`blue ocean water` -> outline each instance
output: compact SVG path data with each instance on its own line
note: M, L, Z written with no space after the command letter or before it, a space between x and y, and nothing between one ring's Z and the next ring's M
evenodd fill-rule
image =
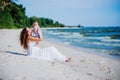
M112 56L116 56L120 58L120 27L86 27L80 28L76 27L72 28L67 27L65 28L58 28L60 29L56 28L52 29L53 28L49 29L43 29L42 31L44 38L51 40L53 40L61 42L67 45L78 47L86 48L95 50L96 51L101 52L105 54L111 55Z

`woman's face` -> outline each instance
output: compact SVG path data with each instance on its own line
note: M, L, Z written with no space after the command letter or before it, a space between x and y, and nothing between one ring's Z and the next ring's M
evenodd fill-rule
M31 28L26 28L26 30L27 30L29 35L31 35Z

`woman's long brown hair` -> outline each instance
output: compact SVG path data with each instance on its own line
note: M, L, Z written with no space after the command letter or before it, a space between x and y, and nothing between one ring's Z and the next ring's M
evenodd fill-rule
M26 28L25 28L21 31L20 38L20 43L23 48L26 49L28 48L28 32Z

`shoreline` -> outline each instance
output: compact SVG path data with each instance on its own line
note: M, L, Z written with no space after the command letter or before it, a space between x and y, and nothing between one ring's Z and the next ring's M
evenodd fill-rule
M49 39L45 38L46 39L49 41L50 41L60 44L68 46L73 46L71 47L75 48L79 50L86 51L86 49L90 51L92 51L90 52L98 55L103 56L114 59L119 60L120 60L120 58L119 54L118 54L115 52L109 52L109 50L103 49L98 49L86 47L80 47L79 45L79 47L75 45L70 44L68 44L72 42L67 41L69 42L64 42L64 40L62 41L59 40L54 38L53 36L53 39L52 39L48 37L48 38ZM56 29L66 29L64 28L43 28L43 30ZM68 29L70 28L65 28ZM71 29L72 29L72 28L71 27ZM59 36L59 35L58 34L58 36ZM103 47L104 47L104 46L103 45ZM116 51L117 51L117 50L116 49ZM115 54L114 55L114 53L115 53Z
M90 49L90 48L76 47L76 46L72 46L72 45L64 44L64 42L56 41L54 39L52 40L51 39L45 39L45 41L52 42L52 43L55 43L55 44L62 45L62 46L70 47L70 48L73 48L79 51L84 52L89 54L92 54L92 55L98 55L98 56L101 56L106 58L110 58L110 59L117 60L117 61L120 61L120 57L119 56L113 56L109 54L105 54L105 53L99 51L96 51L95 49ZM88 53L89 51L90 53ZM54 41L53 40L54 40Z
M10 30L6 29L4 30L0 30L0 38L1 36L0 43L0 79L5 80L46 80L119 80L120 78L119 69L120 71L120 62L116 60L109 58L103 57L98 55L92 54L93 53L89 51L87 52L81 51L77 49L70 46L66 46L61 44L57 44L57 43L45 40L41 42L40 41L38 46L41 48L49 47L50 46L54 46L64 55L72 58L72 61L67 63L65 62L58 62L56 61L54 62L40 59L32 58L28 56L24 56L23 54L26 54L26 51L20 46L19 41L19 36L21 29L17 30ZM47 74L47 78L46 76Z

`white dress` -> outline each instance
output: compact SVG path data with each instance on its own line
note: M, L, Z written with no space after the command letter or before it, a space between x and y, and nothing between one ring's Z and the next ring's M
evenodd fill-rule
M35 46L36 42L29 42L28 47L28 52L29 56L36 58L50 60L55 61L53 60L62 61L63 61L67 60L66 56L63 55L54 47L53 46L45 48L40 48L37 46Z

